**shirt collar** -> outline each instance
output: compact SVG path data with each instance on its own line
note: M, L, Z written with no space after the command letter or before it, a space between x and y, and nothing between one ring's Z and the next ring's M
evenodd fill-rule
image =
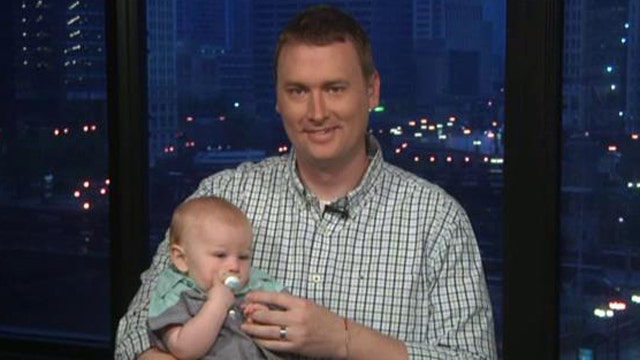
M365 173L359 185L344 197L336 200L334 203L340 202L342 203L347 202L349 209L349 213L354 214L359 209L360 205L375 188L374 184L376 180L380 175L383 161L382 153L379 142L372 134L367 133L366 138L366 149L370 162ZM318 209L321 209L319 200L315 195L304 186L297 170L296 161L296 153L293 147L287 164L291 187L295 193L298 200L299 205L303 206L311 204Z

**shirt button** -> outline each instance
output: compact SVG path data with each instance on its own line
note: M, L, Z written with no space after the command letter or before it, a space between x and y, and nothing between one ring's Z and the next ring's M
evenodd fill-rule
M322 275L320 274L311 274L310 277L310 281L315 284L318 284L322 282Z

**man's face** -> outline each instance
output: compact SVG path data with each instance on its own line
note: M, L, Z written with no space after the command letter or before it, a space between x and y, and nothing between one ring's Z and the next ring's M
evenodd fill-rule
M379 97L379 79L377 73L370 79L364 79L357 52L351 41L345 41L323 46L310 45L301 43L289 43L282 48L277 65L277 110L281 114L286 132L296 151L299 163L324 168L339 167L365 154L365 135L368 125L369 109L378 105Z

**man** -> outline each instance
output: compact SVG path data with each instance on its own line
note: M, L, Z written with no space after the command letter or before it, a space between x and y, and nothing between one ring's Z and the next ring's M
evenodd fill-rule
M227 198L242 209L252 221L255 237L252 263L283 282L290 294L255 292L246 297L250 301L269 305L272 310L256 311L241 328L261 345L275 352L313 358L364 359L444 359L459 358L496 359L492 312L476 239L467 215L457 202L437 186L385 162L377 141L367 132L369 111L379 104L380 78L374 66L369 40L364 30L353 18L334 8L321 6L306 10L291 21L280 36L276 57L276 79L277 107L293 149L292 154L267 159L257 164L242 164L237 169L223 171L203 180L193 196L215 195ZM142 275L143 284L120 323L117 339L116 358L130 358L144 351L143 358L159 358L158 350L149 349L144 320L149 291L169 259L161 244L150 269Z

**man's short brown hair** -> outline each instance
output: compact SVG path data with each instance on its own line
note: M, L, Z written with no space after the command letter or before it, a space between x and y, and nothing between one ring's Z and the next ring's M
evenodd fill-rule
M351 41L354 45L360 60L360 64L365 81L369 81L376 71L373 56L370 40L365 30L355 18L335 7L324 5L310 7L289 21L279 37L275 56L274 71L277 80L277 71L278 61L282 48L287 44L298 43L321 46L327 45L337 42Z

